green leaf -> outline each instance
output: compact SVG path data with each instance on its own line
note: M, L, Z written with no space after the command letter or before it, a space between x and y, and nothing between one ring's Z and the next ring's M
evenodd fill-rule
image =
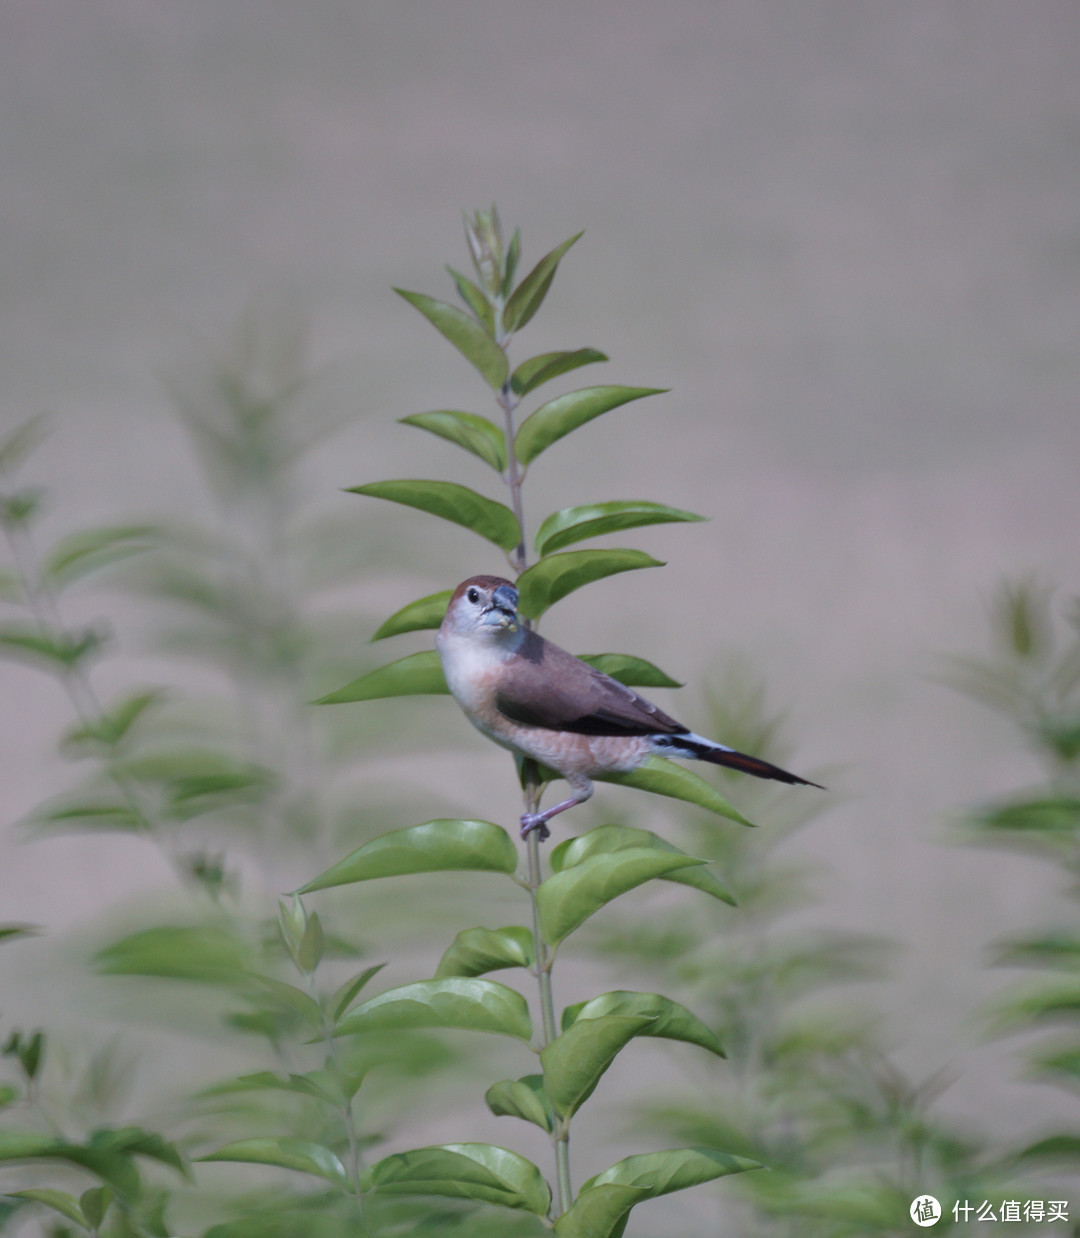
M138 720L149 709L162 701L165 694L157 690L150 690L121 698L102 713L101 717L69 729L62 738L61 745L65 755L77 757L86 754L96 754L103 748L113 747L124 739Z
M627 571L662 566L662 562L640 551L627 549L579 550L548 556L521 574L516 583L519 591L519 611L530 619L538 619L554 604L570 593L594 581Z
M1014 939L1000 944L996 961L1000 964L1011 966L1026 965L1073 971L1080 967L1080 936L1067 932L1052 932L1038 936Z
M395 830L372 839L297 891L303 893L376 878L439 871L488 871L512 874L517 867L517 850L505 829L490 822L458 819L438 819L424 824Z
M361 676L339 689L313 702L319 705L348 703L410 695L449 695L439 656L435 650L426 650L408 656Z
M536 1166L518 1154L503 1148L481 1143L460 1143L417 1149L389 1156L373 1165L366 1176L365 1186L379 1194L434 1195L488 1202L544 1216L550 1205L550 1190Z
M347 492L381 498L415 508L468 528L508 552L521 542L521 531L515 514L503 504L490 499L465 486L450 482L409 479L378 482L347 488Z
M555 442L592 419L634 400L664 393L667 389L642 388L610 385L583 388L567 393L544 404L524 420L516 434L514 448L519 462L527 465Z
M113 1196L111 1190L107 1186L92 1188L83 1193L78 1202L90 1228L95 1230L99 1228L112 1201Z
M523 926L513 926L495 930L476 928L460 931L441 959L435 974L436 979L454 976L473 977L496 970L515 967L530 967L534 960L532 932Z
M675 680L653 664L643 659L630 655L614 653L604 653L589 655L579 655L580 659L627 686L677 688L684 685Z
M400 423L418 427L456 444L483 460L499 473L504 472L507 466L505 437L503 431L485 417L458 410L442 409L412 415L399 419Z
M597 776L599 780L642 790L686 801L746 826L753 826L725 798L700 776L659 756L651 755L636 769L627 773L612 773Z
M608 357L598 350L586 347L571 351L555 351L535 356L521 363L513 372L510 381L512 391L522 397L548 381L585 365L607 361Z
M373 977L385 967L385 962L369 967L340 986L330 998L327 1004L328 1013L332 1022L336 1022L342 1015L348 1006Z
M1070 1044L1065 1048L1039 1053L1032 1058L1032 1063L1038 1073L1048 1073L1055 1076L1066 1076L1074 1085L1080 1081L1080 1046Z
M477 368L492 388L499 388L506 380L508 369L506 354L483 325L458 308L426 295L395 288L394 290L417 309Z
M67 827L74 829L84 829L129 832L145 829L146 822L135 810L126 804L112 803L71 802L66 800L53 807L45 806L35 811L29 820L32 825Z
M56 588L61 588L97 570L152 548L157 530L152 526L112 526L82 531L62 539L43 560L43 572L46 579Z
M521 236L519 228L515 228L504 259L504 276L500 291L504 297L509 295L513 285L521 250Z
M489 334L494 334L494 317L492 307L484 293L476 284L461 273L448 265L446 269L454 280L459 293L481 324L485 327Z
M990 806L982 810L974 820L975 824L983 829L1018 834L1072 835L1080 828L1080 797L1066 794L1052 796L1042 796Z
M45 415L40 413L31 417L0 438L0 474L12 471L48 434Z
M328 1148L309 1140L291 1137L256 1137L233 1142L214 1152L194 1159L200 1162L236 1162L264 1164L293 1170L322 1178L343 1189L348 1189L349 1183L347 1171L338 1156Z
M325 947L325 937L318 913L313 913L310 917L307 924L297 952L296 965L302 973L310 975L317 967L322 958Z
M7 651L15 655L29 655L30 659L44 661L54 670L58 667L69 670L102 645L104 639L100 633L90 630L79 633L69 632L51 633L40 625L15 622L0 624L0 653Z
M0 1084L0 1110L21 1100L23 1095L18 1088L9 1084Z
M241 1092L266 1090L281 1091L302 1095L325 1102L338 1105L341 1098L307 1075L290 1074L284 1077L276 1075L268 1070L240 1076L235 1079L203 1090L200 1094L204 1096L226 1095Z
M704 862L688 856L644 847L630 847L614 853L593 855L571 868L555 873L542 882L536 895L543 940L550 945L556 945L601 907L622 894L648 881L687 867L699 866Z
M579 1021L611 1015L628 1016L648 1016L654 1019L651 1025L641 1031L640 1035L679 1041L697 1045L721 1057L726 1056L719 1038L705 1023L684 1006L658 994L629 991L614 991L565 1008L561 1019L564 1032Z
M445 590L423 597L397 611L380 626L371 639L375 641L412 631L436 629L440 626L452 594L452 590Z
M321 1032L323 1027L323 1017L321 1007L306 991L272 977L257 974L254 978L264 987L281 1007L298 1015L306 1022L313 1031Z
M532 1034L532 1025L525 999L515 991L497 982L473 978L449 978L419 982L386 991L354 1008L339 1021L335 1030L337 1035L347 1035L370 1030L401 1030L433 1027L490 1032L529 1041Z
M522 280L509 298L504 308L502 319L504 328L508 331L517 331L524 327L537 312L549 289L560 260L584 232L579 232L547 253Z
M552 871L557 872L571 868L593 855L614 853L630 848L654 848L658 851L680 855L687 854L652 832L631 827L609 824L597 827L579 836L569 839L555 847L549 857ZM690 867L663 875L660 879L692 887L731 905L737 905L734 897L711 872L710 867Z
M0 1133L0 1161L30 1159L44 1159L61 1160L82 1167L106 1182L125 1197L137 1196L139 1189L139 1175L130 1158L112 1150L74 1144L35 1133L3 1129Z
M517 1080L503 1080L492 1085L485 1094L485 1100L491 1112L497 1116L514 1116L534 1124L550 1132L553 1128L553 1113L544 1088L543 1075L533 1074Z
M40 926L27 923L5 923L0 925L0 942L15 940L19 938L37 936L43 931Z
M556 1112L565 1117L571 1116L592 1093L599 1081L618 1053L630 1040L639 1035L655 1020L653 1015L638 1014L625 1016L613 1015L583 1020L559 1035L541 1051L540 1058L544 1073L545 1090Z
M13 1198L19 1198L42 1204L52 1209L86 1229L90 1229L91 1225L83 1213L78 1201L72 1196L62 1191L46 1188L6 1192Z
M0 568L0 601L19 603L23 602L23 593L21 580L17 572L4 568Z
M95 957L99 969L108 974L144 975L214 984L235 984L239 976L247 973L252 961L248 945L227 929L208 926L162 926L137 932L99 951Z
M761 1168L760 1163L707 1148L686 1148L628 1157L585 1183L571 1207L556 1221L555 1232L558 1238L617 1238L622 1234L627 1215L634 1204L735 1173Z
M1080 1156L1080 1135L1066 1133L1045 1138L1030 1145L1018 1154L1021 1161L1048 1161L1053 1162L1064 1161L1074 1166Z
M703 516L662 504L645 501L611 501L561 509L545 519L536 533L535 546L538 554L543 556L562 549L577 541L637 527L673 522L692 522L706 520Z

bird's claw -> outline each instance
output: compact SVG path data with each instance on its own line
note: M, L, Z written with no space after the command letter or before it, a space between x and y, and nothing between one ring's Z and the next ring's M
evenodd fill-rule
M521 815L521 837L526 840L532 832L537 831L539 842L543 843L551 836L543 814L525 814Z

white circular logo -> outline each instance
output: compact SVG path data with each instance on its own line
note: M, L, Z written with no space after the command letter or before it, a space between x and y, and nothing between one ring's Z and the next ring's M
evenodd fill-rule
M910 1216L913 1222L920 1227L929 1227L935 1225L941 1218L941 1208L938 1200L931 1195L922 1195L913 1200L909 1210Z

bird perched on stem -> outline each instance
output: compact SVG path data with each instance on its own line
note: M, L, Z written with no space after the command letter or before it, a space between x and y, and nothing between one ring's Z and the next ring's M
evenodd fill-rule
M770 763L697 735L629 688L540 636L523 623L517 612L519 593L510 580L482 574L463 581L454 592L435 640L447 685L469 720L496 743L553 770L568 782L572 796L544 811L521 816L522 837L538 829L542 840L549 836L546 823L556 815L587 800L593 793L592 778L636 769L650 754L699 759L784 783L819 786Z

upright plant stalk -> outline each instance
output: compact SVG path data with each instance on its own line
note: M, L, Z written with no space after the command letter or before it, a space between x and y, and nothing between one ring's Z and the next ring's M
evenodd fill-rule
M555 1012L552 975L554 959L541 934L537 892L543 879L540 832L532 829L527 836L527 880L531 906L534 959L533 972L537 980L541 1015L541 1048L546 1048L558 1035ZM514 450L514 412L518 404L508 379L497 392L497 400L503 412L507 465L505 480L510 490L511 506L521 530L521 540L510 556L518 575L528 568L522 486L524 478ZM557 1122L552 1133L556 1174L555 1204L558 1216L567 1210L573 1198L569 1156L569 1122ZM527 760L522 767L524 812L534 815L539 809L542 787L535 764ZM505 350L508 333L501 327L501 305L497 311L500 328L497 340ZM532 620L524 619L525 626L532 627Z

